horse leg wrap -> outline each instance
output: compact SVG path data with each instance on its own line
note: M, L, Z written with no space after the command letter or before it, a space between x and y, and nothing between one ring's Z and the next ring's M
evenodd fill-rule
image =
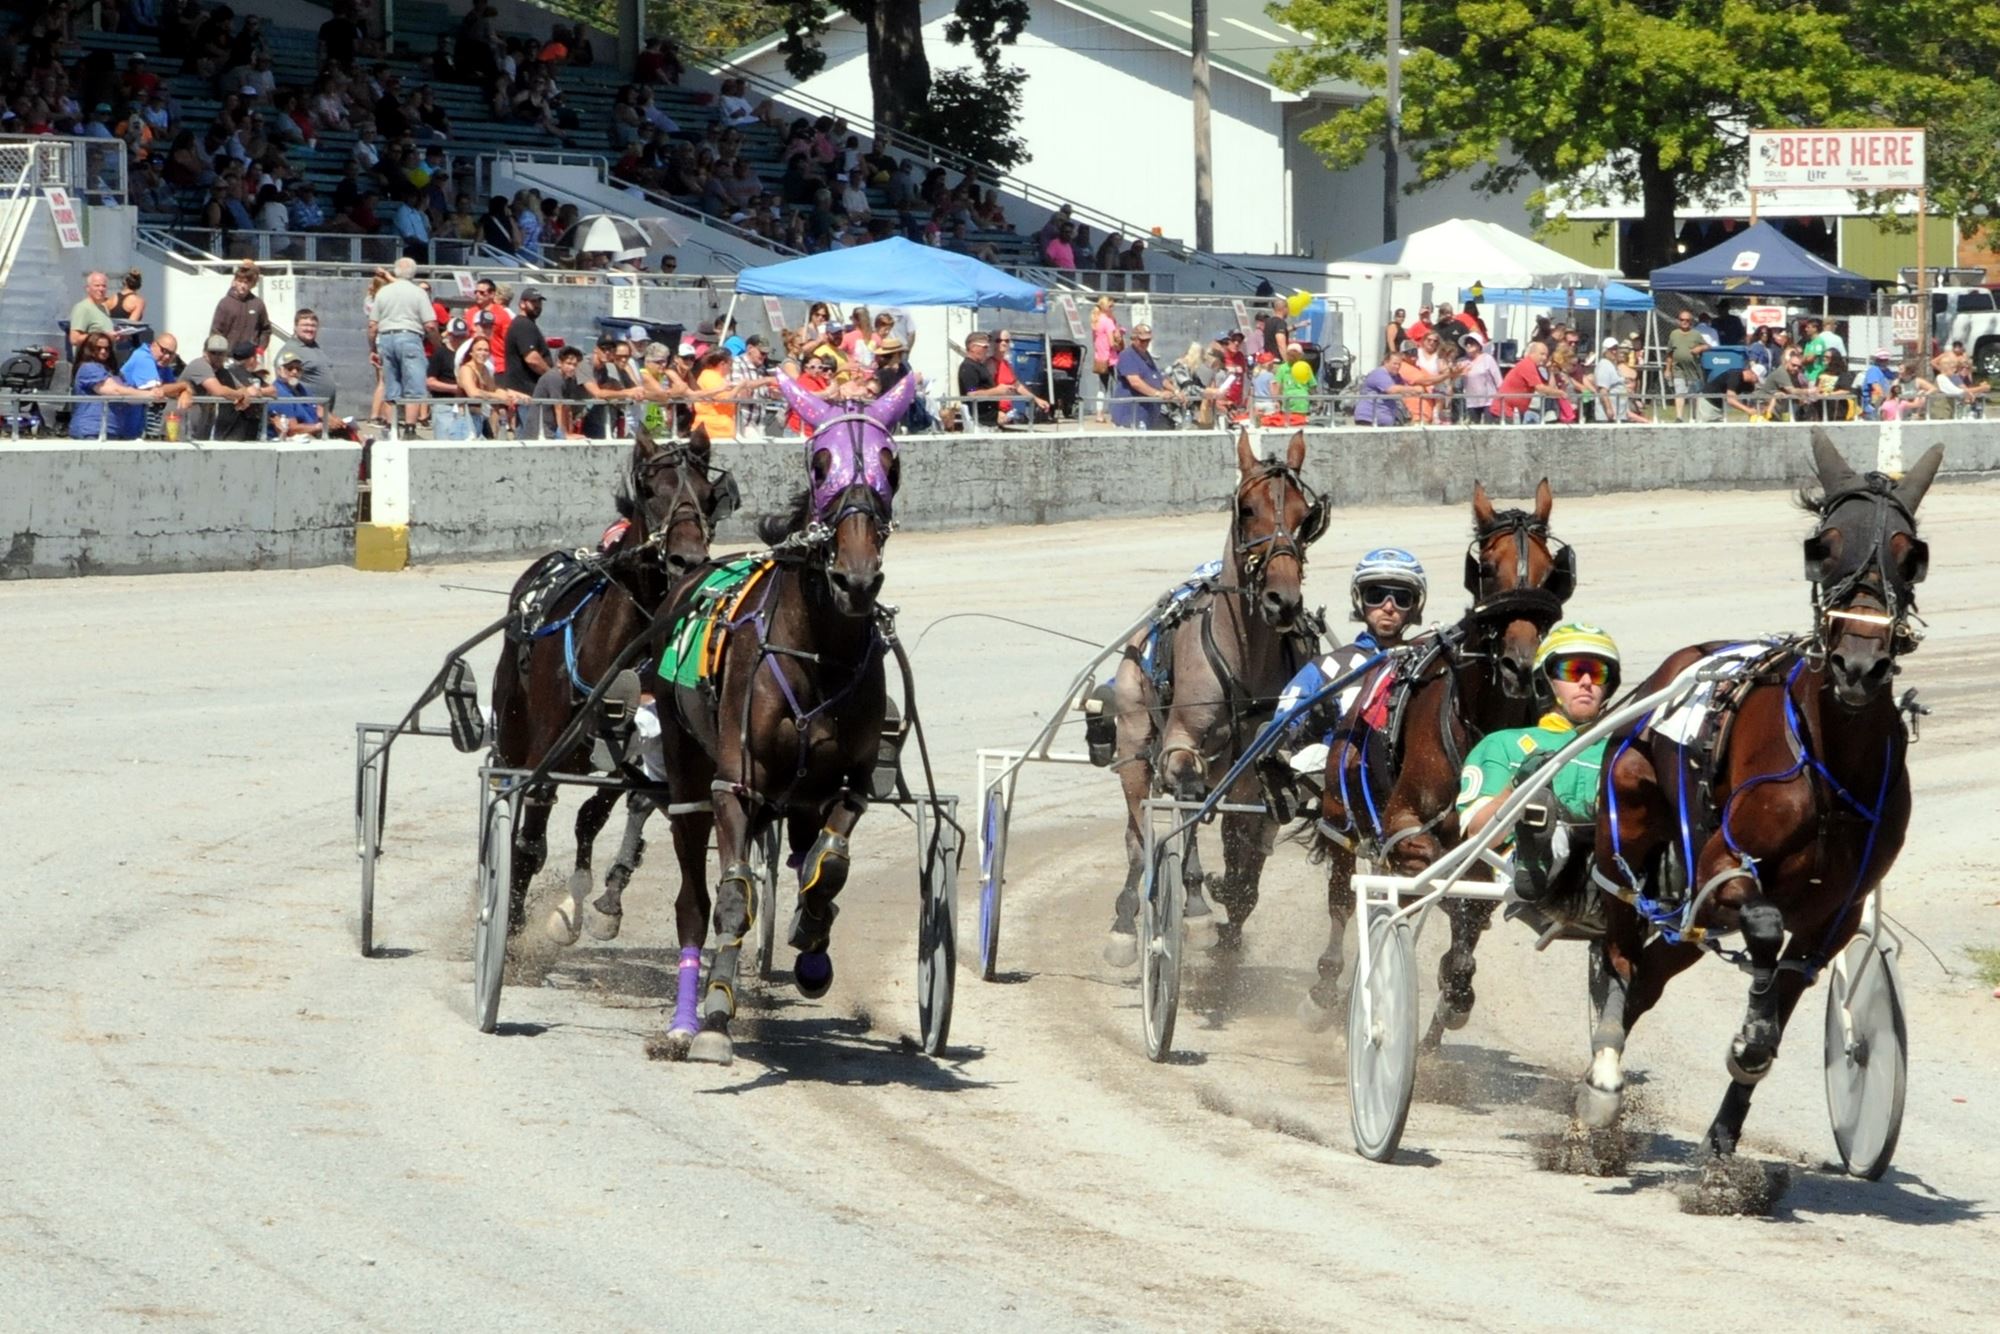
M1734 1081L1752 1085L1768 1074L1777 1053L1780 1036L1775 989L1778 954L1782 946L1784 930L1782 911L1769 899L1758 894L1742 906L1738 921L1751 962L1751 983L1743 1028L1732 1042L1726 1066Z
M702 951L697 945L681 949L678 963L677 994L674 1015L669 1032L691 1034L699 1028L698 1002Z
M1113 931L1120 934L1131 935L1135 933L1139 891L1142 869L1136 862L1129 865L1124 884L1115 901Z
M713 919L717 943L702 1011L704 1026L723 1028L733 1016L735 1005L734 991L742 942L749 928L754 894L752 871L746 862L737 861L725 868L717 887Z
M850 846L848 838L823 828L803 860L800 872L800 891L788 934L789 945L800 951L821 952L825 950L837 909L834 899L844 886L850 867Z

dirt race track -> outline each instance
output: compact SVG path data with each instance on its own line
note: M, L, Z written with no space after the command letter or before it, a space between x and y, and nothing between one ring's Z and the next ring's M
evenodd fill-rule
M1297 847L1280 845L1239 964L1193 963L1171 1065L1144 1060L1133 982L1098 958L1122 864L1116 783L1098 770L1040 767L1023 777L1013 830L1002 983L962 970L948 1060L913 1051L916 881L906 826L888 810L865 819L835 941L836 987L809 1004L782 981L750 995L733 1068L662 1065L642 1053L674 986L665 830L629 896L625 938L520 959L490 1038L467 1022L476 762L435 741L397 749L372 960L353 947L352 724L397 717L449 645L497 613L499 598L442 584L505 588L518 562L367 576L349 571L72 580L0 588L7 666L0 835L11 850L0 973L8 1033L0 1096L0 1327L11 1329L1015 1329L1676 1328L1726 1312L1737 1326L1990 1328L2000 1256L2000 1008L1967 952L2000 943L1994 686L2000 643L1990 535L2000 483L1939 484L1921 511L1934 569L1922 595L1931 635L1904 674L1935 710L1912 757L1917 812L1887 903L1905 933L1912 1062L1904 1137L1890 1176L1872 1185L1831 1171L1816 990L1749 1119L1746 1151L1796 1175L1772 1218L1690 1216L1675 1195L1725 1084L1722 1055L1742 1013L1743 978L1711 960L1678 981L1629 1047L1640 1107L1630 1171L1608 1179L1554 1174L1535 1165L1585 1061L1582 952L1500 924L1481 947L1477 1013L1424 1067L1399 1160L1376 1166L1350 1152L1341 1034L1305 1035L1291 1015L1325 931L1318 876ZM1220 514L896 538L885 597L901 606L943 786L970 797L975 747L1024 743L1088 649L961 611L1018 616L1098 642L1223 544ZM1554 525L1582 560L1574 612L1607 625L1639 670L1691 639L1804 628L1803 517L1770 491L1558 500ZM1465 510L1338 510L1307 593L1344 615L1346 566L1367 545L1411 545L1434 573L1433 613L1454 612ZM543 893L566 871L574 794L564 798ZM1443 930L1421 941L1425 1013ZM974 892L961 886L961 957L973 951Z

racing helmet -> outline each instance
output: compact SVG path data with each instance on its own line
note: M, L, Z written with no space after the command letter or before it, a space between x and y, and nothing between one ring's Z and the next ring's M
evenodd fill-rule
M1620 658L1616 642L1600 627L1580 621L1566 620L1555 624L1544 636L1534 657L1534 668L1538 674L1545 673L1551 664L1569 657L1589 657L1605 662L1609 669L1605 692L1607 696L1617 689L1620 677Z
M1422 617L1427 594L1427 579L1422 565L1412 553L1401 548L1385 547L1368 551L1356 564L1351 580L1350 589L1353 617L1357 621L1363 619L1362 587L1372 585L1389 585L1412 589L1416 598L1409 617L1413 623Z

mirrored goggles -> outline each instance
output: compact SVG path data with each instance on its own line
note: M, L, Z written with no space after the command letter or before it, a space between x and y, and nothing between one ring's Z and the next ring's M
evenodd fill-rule
M1416 605L1417 593L1404 585L1364 585L1358 592L1363 607L1377 607L1391 602L1398 610L1409 611Z
M1551 680L1574 684L1590 683L1602 686L1607 683L1615 669L1601 659L1579 656L1552 659L1545 667L1546 673Z

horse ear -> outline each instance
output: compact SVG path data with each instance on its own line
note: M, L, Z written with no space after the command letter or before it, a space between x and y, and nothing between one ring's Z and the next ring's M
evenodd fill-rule
M1237 460L1240 474L1247 477L1254 473L1259 465L1246 428L1239 431L1237 446Z
M815 432L840 411L836 406L807 392L789 375L781 371L777 377L778 387L790 410L798 415L810 434Z
M649 460L658 453L658 444L650 433L641 425L634 428L634 458L639 461Z
M1546 525L1552 512L1553 496L1549 480L1545 477L1539 481L1535 496L1534 520L1541 525Z
M1943 446L1939 444L1931 447L1906 474L1896 489L1896 495L1908 510L1914 513L1922 501L1940 468L1943 456Z
M711 441L705 424L697 424L693 429L688 442L689 451L697 457L705 459L711 455Z
M1497 514L1481 481L1476 480L1471 502L1473 515L1477 526L1482 529L1492 524Z
M1286 458L1286 467L1296 474L1302 467L1306 454L1306 441L1302 430L1295 433L1289 442Z
M1810 433L1816 471L1823 490L1829 494L1853 488L1860 484L1860 479L1835 447L1824 429L1816 427Z

